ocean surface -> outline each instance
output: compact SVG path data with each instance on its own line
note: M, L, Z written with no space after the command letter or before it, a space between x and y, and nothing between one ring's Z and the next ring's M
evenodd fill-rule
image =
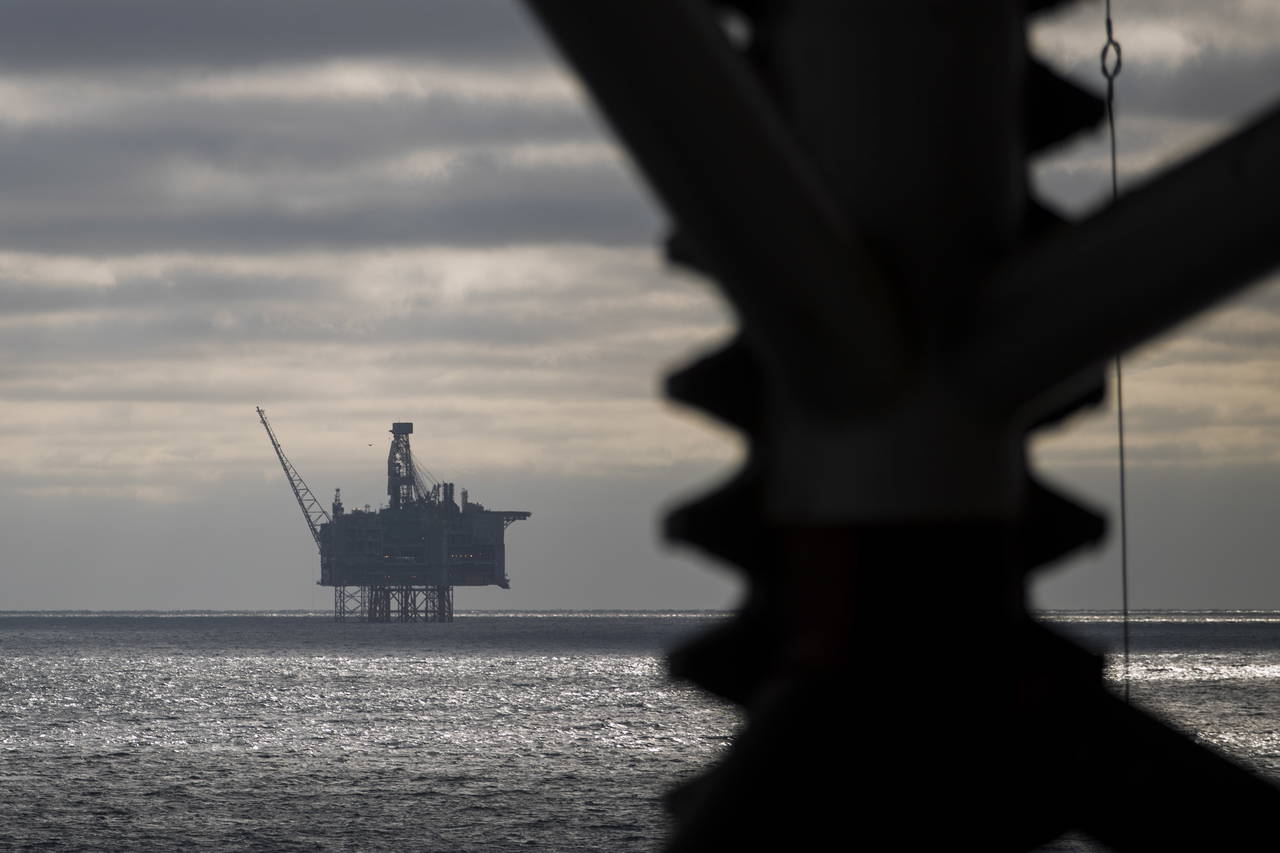
M660 797L671 785L697 772L726 749L741 718L734 709L666 679L663 652L724 616L682 613L470 613L451 624L338 624L317 614L0 614L0 850L186 850L645 851L659 848L668 828ZM1132 622L1131 692L1135 701L1280 782L1280 612L1139 613ZM1118 648L1121 625L1112 613L1049 613L1045 620L1098 651ZM1047 850L1090 850L1087 840L1068 837ZM1111 656L1110 673L1119 678L1118 657Z

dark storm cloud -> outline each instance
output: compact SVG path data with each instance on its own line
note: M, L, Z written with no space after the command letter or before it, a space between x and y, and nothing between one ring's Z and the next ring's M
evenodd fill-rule
M214 157L244 157L251 163L259 158L273 162L314 162L337 167L405 148L501 144L515 141L548 143L599 139L601 129L578 102L569 99L557 100L479 99L447 94L437 94L419 99L397 98L339 101L309 100L204 101L176 100L122 117L131 139L154 134L178 149L190 144Z
M327 298L336 290L336 284L325 280L267 279L229 275L218 275L184 269L180 283L172 278L137 278L111 286L89 287L73 283L55 284L0 280L0 316L12 317L24 314L46 314L73 311L128 311L145 307L161 309L173 305L201 308L308 299L313 300Z
M559 163L521 167L493 150L502 146L601 144L594 122L570 99L519 100L436 94L424 98L312 99L209 99L172 94L125 105L118 113L67 121L11 126L0 131L0 245L12 249L111 253L213 247L259 251L311 245L479 244L593 238L612 245L656 232L655 220L632 179L611 162ZM407 165L398 173L386 162L442 148L447 174L426 182Z
M199 189L167 194L156 164L145 156L133 158L122 147L109 157L117 168L105 168L101 162L75 165L48 186L22 175L19 167L8 168L7 204L0 206L0 246L11 250L110 253L183 250L278 251L304 247L348 247L414 245L474 246L586 241L609 245L632 245L653 239L660 231L660 221L630 176L613 165L527 167L483 151L457 157L441 180L416 180L392 173L376 177L267 171L246 198L228 200L204 196ZM245 168L225 177L252 180L259 175ZM56 173L59 161L50 161L47 168Z
M85 182L126 184L164 160L177 157L250 171L272 169L343 169L412 149L521 143L556 143L598 138L598 130L579 104L564 102L471 99L443 94L413 100L398 98L342 101L267 99L255 100L209 100L169 96L126 107L99 122L61 122L0 128L0 197L6 206L30 200L10 194L40 190L56 198Z
M479 64L503 64L543 60L548 55L520 5L506 0L217 0L195 3L160 0L10 0L0 7L0 67L12 70L89 69L182 66L212 67L270 62L304 62L318 58L361 56L401 57L427 55Z
M718 325L720 313L704 303L625 288L587 287L558 293L497 295L454 303L436 297L401 300L386 308L321 280L274 281L255 287L228 279L224 292L189 290L182 287L146 280L115 287L91 289L50 288L51 297L30 288L0 289L0 312L10 316L21 315L7 306L15 302L32 312L71 314L50 324L31 322L0 325L0 354L8 360L3 370L22 365L22 354L40 350L42 364L76 364L86 361L152 359L163 356L178 360L198 359L228 348L254 344L326 346L369 350L398 349L383 359L392 375L405 346L420 344L436 353L433 357L489 369L509 368L516 353L566 366L581 357L570 348L583 343L609 344L591 349L587 356L594 364L609 365L619 353L629 360L656 346L651 335Z
M585 395L602 400L648 395L653 357L683 340L704 340L724 323L721 310L680 279L656 276L648 251L589 248L580 245L541 249L375 251L227 258L218 254L70 260L39 256L0 256L0 286L0 396L38 401L244 400L247 387L295 387L271 365L304 362L304 376L323 363L362 375L363 392L403 393L407 382L420 392L515 398ZM322 383L308 392L349 394L348 387Z
M508 245L586 239L602 245L638 245L658 235L658 221L649 210L601 186L592 186L593 199L570 194L500 200L460 199L437 205L386 202L339 211L301 212L252 208L213 213L176 213L170 216L119 215L106 219L92 213L51 217L0 215L0 227L5 247L39 251L138 252L184 249L243 251L274 251L313 247L342 248L441 245L464 246Z

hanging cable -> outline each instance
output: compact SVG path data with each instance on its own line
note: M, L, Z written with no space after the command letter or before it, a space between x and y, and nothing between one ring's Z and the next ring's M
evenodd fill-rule
M1120 515L1123 670L1122 675L1125 702L1130 701L1130 639L1127 522L1127 502L1122 358L1118 353L1115 360ZM1105 1L1105 23L1107 39L1100 54L1101 71L1106 81L1106 112L1109 132L1112 204L1118 199L1118 174L1114 100L1115 80L1122 68L1121 44L1115 39L1110 0Z

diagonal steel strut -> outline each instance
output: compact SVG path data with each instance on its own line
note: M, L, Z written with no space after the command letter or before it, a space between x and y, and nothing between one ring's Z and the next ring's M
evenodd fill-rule
M967 346L970 358L956 373L970 375L1001 402L1018 405L1070 379L1078 371L1159 334L1248 285L1280 262L1280 110L1279 106L1239 132L1159 176L1086 221L1065 229L1015 255L995 274Z

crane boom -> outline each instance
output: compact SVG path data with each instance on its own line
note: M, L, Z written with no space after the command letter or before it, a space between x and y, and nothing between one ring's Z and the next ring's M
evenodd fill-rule
M267 419L265 412L261 407L257 407L257 412L280 462L317 546L321 546L320 525L331 520L328 514L285 455Z

